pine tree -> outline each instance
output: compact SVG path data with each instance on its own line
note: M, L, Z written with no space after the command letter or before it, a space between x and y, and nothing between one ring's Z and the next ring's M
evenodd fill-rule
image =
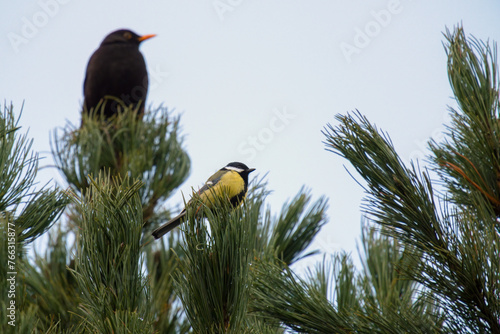
M429 145L432 153L430 168L440 176L440 181L431 181L430 170L421 170L416 162L406 167L396 152L388 135L380 130L358 111L335 117L340 125L327 125L323 131L327 150L346 158L366 182L366 197L363 209L370 226L363 234L362 272L357 272L348 255L339 255L313 271L308 279L299 278L289 269L272 263L259 268L253 307L262 316L279 321L297 332L319 333L500 333L500 302L498 292L500 288L499 189L499 93L496 48L471 37L467 38L461 26L447 33L445 46L448 56L448 75L459 109L451 108L452 122L447 129L447 139L442 143L431 141Z
M0 117L0 224L5 246L0 255L6 265L0 271L2 297L2 332L10 333L282 333L289 331L312 333L500 333L498 216L500 212L498 93L496 47L465 36L461 26L445 34L449 77L458 104L444 143L430 141L431 167L442 181L432 181L430 172L414 163L407 167L398 156L388 135L370 123L359 111L337 116L338 126L327 125L324 130L326 149L348 159L366 183L365 218L360 250L361 268L356 268L349 254L341 253L325 259L303 277L293 272L294 263L316 252L307 249L326 220L327 199L322 197L315 201L304 187L274 216L265 204L269 190L264 179L253 180L243 206L233 209L222 201L215 209L187 210L187 221L162 239L154 242L150 231L170 217L169 196L186 180L191 162L183 147L179 118L173 118L165 107L147 111L143 120L135 118L136 110L127 109L110 120L84 115L80 128L70 124L53 134L52 146L56 163L67 182L67 190L34 187L38 160L26 135L19 136L20 128L10 105ZM25 252L30 243L45 233L49 235L45 253L28 260ZM15 301L14 316L8 307ZM200 199L193 193L194 203Z
M1 327L3 333L17 333L30 332L38 321L36 308L34 305L36 297L33 290L28 287L37 278L32 275L32 267L26 255L28 246L47 231L51 227L62 212L68 201L68 197L57 188L51 189L47 186L36 190L35 183L39 158L31 149L33 140L28 139L27 134L20 134L19 118L15 119L13 106L4 106L4 110L0 117L0 233L2 247L0 251L0 256L3 264L0 270L0 290L2 298L0 302ZM40 276L44 273L33 272L33 274Z
M169 217L170 213L164 206L166 200L171 194L187 177L190 164L189 158L182 147L182 138L179 134L179 119L171 117L171 113L164 107L148 111L142 121L135 116L137 110L126 109L109 121L99 117L83 115L82 126L78 129L69 123L63 130L54 134L53 151L58 166L73 191L73 201L69 208L66 225L76 236L74 265L69 267L69 273L73 277L72 288L78 292L77 297L73 302L74 313L78 315L78 321L58 324L57 330L72 332L125 333L151 333L156 331L163 333L187 332L189 327L176 304L171 273L178 265L170 248L176 248L179 237L174 232L168 243L152 243L151 231L156 225Z
M264 210L264 201L268 193L264 181L253 182L244 206L235 210L221 203L217 210L204 212L203 219L188 210L188 222L159 241L153 241L151 231L171 215L164 202L187 177L190 163L179 133L179 118L173 118L165 107L147 111L142 121L135 117L136 110L127 109L110 120L84 115L80 129L70 123L54 133L52 144L56 164L69 185L65 192L52 191L45 197L45 191L35 193L34 200L38 206L27 205L16 220L16 226L24 222L34 225L38 221L29 214L33 211L51 213L36 236L28 233L28 242L45 232L64 209L66 213L52 229L45 254L36 253L33 261L26 261L21 267L25 280L19 285L23 301L22 318L16 324L23 332L44 333L221 333L282 333L280 329L253 315L248 308L253 280L252 269L256 261L273 261L276 257L289 264L312 253L303 253L325 221L326 199L321 198L307 210L311 197L304 188L283 210L279 217L271 218L270 209ZM18 186L13 180L5 186L22 194L27 185ZM5 208L21 203L7 194ZM13 155L16 160L20 153L19 148ZM30 171L36 171L36 166L30 166Z

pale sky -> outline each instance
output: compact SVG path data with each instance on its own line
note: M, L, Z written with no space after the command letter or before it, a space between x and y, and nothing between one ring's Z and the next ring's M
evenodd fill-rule
M311 189L315 199L324 194L329 198L329 222L320 233L312 246L328 254L343 250L352 253L357 259L356 242L360 236L362 190L343 168L355 171L346 160L324 150L322 128L338 114L357 109L389 134L404 162L426 156L426 142L430 137L439 138L448 119L448 105L454 105L447 77L443 31L462 23L466 32L484 40L500 41L500 1L363 1L303 0L271 1L215 0L111 1L40 0L36 1L3 1L0 12L0 81L1 103L13 101L17 115L24 100L24 107L20 124L34 140L34 148L43 158L41 166L50 166L52 162L49 143L51 133L68 121L79 125L84 74L89 57L108 33L120 28L128 28L141 35L154 33L158 36L140 45L151 77L148 103L156 107L162 104L182 115L181 123L187 149L192 161L191 175L171 199L172 207L182 202L182 194L202 185L210 175L230 161L241 161L258 170L250 176L268 174L269 187L273 192L268 202L276 214L287 199L294 197L303 185ZM62 179L54 168L46 168L39 173L39 183Z

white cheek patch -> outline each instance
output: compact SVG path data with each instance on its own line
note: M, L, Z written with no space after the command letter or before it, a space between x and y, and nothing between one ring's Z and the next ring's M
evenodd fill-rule
M236 167L230 166L226 166L225 169L234 171L238 173L241 173L245 170Z

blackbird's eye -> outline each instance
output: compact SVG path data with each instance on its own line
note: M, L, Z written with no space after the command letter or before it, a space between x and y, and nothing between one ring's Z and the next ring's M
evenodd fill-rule
M132 34L130 32L126 32L122 35L128 40L132 39Z

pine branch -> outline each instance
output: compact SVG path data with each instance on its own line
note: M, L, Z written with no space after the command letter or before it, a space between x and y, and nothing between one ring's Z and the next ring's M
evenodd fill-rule
M444 320L439 307L439 301L434 300L412 277L419 274L415 272L421 260L420 253L414 249L408 250L408 248L413 246L400 243L397 239L387 237L388 232L381 234L372 227L364 226L362 234L362 245L363 251L360 255L363 269L363 273L359 278L360 299L366 320L363 326L363 332L373 331L384 333L440 333L447 330L443 327Z
M178 298L174 291L174 284L173 273L177 270L179 260L176 255L182 251L178 241L180 237L180 230L178 229L169 233L168 244L173 246L169 249L165 242L166 237L155 243L156 247L154 247L146 253L152 300L152 311L155 312L155 330L160 333L169 333L173 334L182 333L189 333L191 326L187 321L182 307Z
M302 254L312 241L321 228L327 221L325 213L328 206L326 198L322 197L311 206L306 213L304 212L312 197L302 188L293 200L289 203L284 203L279 217L273 225L273 229L267 246L272 256L278 258L289 266L302 258L318 253L313 251L306 254Z
M54 238L50 239L45 256L36 255L35 264L23 263L24 282L27 287L25 302L30 303L37 306L37 323L36 328L42 332L50 332L50 327L61 327L54 332L60 333L62 328L68 331L75 332L83 313L78 308L80 302L80 294L74 277L70 270L74 270L74 261L69 262L69 254L66 248L68 243L66 233L59 230Z
M99 171L104 170L112 174L141 180L144 184L140 191L140 197L143 204L143 214L147 229L152 221L156 221L156 214L163 218L163 213L158 211L158 205L165 201L177 187L181 185L187 177L190 169L190 160L182 145L182 138L179 133L179 118L172 119L167 109L160 107L158 109L147 112L142 120L138 119L135 114L136 110L127 109L122 113L115 116L110 121L84 113L80 130L70 123L61 132L53 132L52 150L56 164L65 177L72 188L77 193L89 186L87 175L98 175Z
M251 265L253 269L250 273L253 281L251 289L252 296L251 305L253 305L255 297L255 287L260 285L256 283L258 272L258 263L275 263L280 266L293 264L298 260L314 253L303 254L326 221L325 213L327 206L327 201L323 197L310 205L311 196L302 188L299 192L290 202L283 205L281 212L277 218L272 219L269 208L265 211L263 217L260 217L259 212L263 211L263 201L269 192L265 188L265 181L259 180L249 192L250 194L247 203L251 209L245 212L255 214L254 221L260 220L255 246L255 258ZM252 317L253 311L246 317L251 324L250 328L260 327L262 332L279 333L283 331L279 323L282 319L273 319L269 317ZM274 301L276 296L269 291L268 297Z
M253 286L252 310L272 322L280 321L295 331L309 333L350 333L354 331L351 315L338 312L325 296L325 287L320 283L309 284L295 275L288 267L275 263L260 262L256 264L253 270L254 281Z
M434 161L439 167L437 171L446 183L455 202L460 205L464 205L471 209L479 203L471 202L470 192L476 192L485 197L490 204L495 217L500 217L500 124L498 119L499 95L498 71L496 53L496 43L491 46L472 37L466 38L462 27L458 27L453 32L447 31L445 35L447 42L445 46L447 51L448 59L448 77L460 110L451 109L452 123L447 132L448 139L442 144L431 141L430 146L435 156Z
M84 315L85 326L89 331L106 332L122 332L126 329L135 333L152 333L152 316L150 312L148 287L142 273L141 256L141 237L143 224L142 215L142 207L139 196L140 182L131 182L127 179L122 181L117 178L111 179L101 174L96 180L91 179L90 186L84 197L76 203L82 217L77 248L75 277L81 292L82 303L81 308Z
M451 212L440 214L435 202L433 189L427 174L423 172L419 178L416 168L408 169L402 163L387 136L383 135L362 116L358 112L357 120L350 115L336 117L342 124L335 128L330 124L325 132L328 149L348 159L369 185L366 190L369 196L364 207L366 212L379 223L389 227L388 232L393 236L422 254L423 260L411 277L431 291L437 300L442 300L446 307L450 312L445 321L462 332L500 332L499 318L498 297L493 291L499 287L500 271L494 271L500 265L491 259L498 258L499 240L494 228L491 224L491 213L483 207L475 206L478 213L473 219L469 214L466 219ZM477 228L489 224L491 228ZM464 239L469 243L468 247L463 243Z
M413 263L409 262L397 242L371 231L365 230L363 236L363 247L365 254L362 273L358 274L347 254L336 255L331 261L324 261L308 273L306 279L298 278L287 266L284 271L279 264L257 263L254 282L254 298L252 298L252 309L269 321L280 321L297 332L318 333L430 333L440 332L442 322L439 311L431 297L419 290L415 283L400 273L412 270Z
M29 201L23 209L20 215L16 218L15 223L23 232L19 235L18 240L20 242L29 243L31 242L46 232L58 218L69 203L69 197L64 193L56 189L51 190L41 189L31 197Z
M30 292L25 279L29 265L25 257L26 245L36 239L50 228L67 204L67 197L57 190L47 190L43 188L37 191L33 189L38 166L38 156L31 151L32 140L28 139L26 134L19 135L19 118L15 118L12 104L9 108L4 106L4 112L0 117L0 243L5 246L0 248L0 257L4 264L0 269L0 279L8 284L0 284L0 291L3 297L0 301L0 325L3 332L8 333L21 331L28 332L37 326L37 316L39 310L30 298L24 298ZM11 312L13 306L15 310L15 318Z
M339 115L335 118L342 123L337 127L328 124L323 133L326 137L326 143L327 149L348 159L361 176L367 181L368 186L365 190L369 195L367 202L364 207L378 222L395 226L402 233L401 238L412 238L425 249L435 249L445 254L447 247L434 201L434 195L428 174L422 173L422 181L418 176L418 172L414 166L410 169L404 166L387 135L380 132L363 116L358 112L353 116L349 115L345 116Z
M252 210L257 215L252 219L259 221L256 241L254 245L256 252L256 257L273 261L277 258L286 264L291 265L301 259L317 253L314 250L306 254L303 253L309 246L323 225L328 221L325 213L328 206L327 199L322 197L310 205L311 196L305 188L301 188L295 197L283 205L280 213L278 217L271 217L271 211L263 208L265 198L269 195L270 191L266 189L267 184L263 176L261 179L256 179L251 183L247 198L246 203L251 203Z
M75 193L87 194L87 203L95 206L93 192L87 193L89 187L96 189L96 184L89 183L88 175L96 175L105 171L123 179L140 179L143 186L137 189L142 207L142 230L143 240L147 243L151 228L169 218L170 214L163 205L174 189L178 187L188 175L190 163L187 155L182 146L182 138L180 134L179 118L172 118L170 112L161 107L155 110L147 112L141 120L136 117L137 110L126 109L109 120L103 119L102 114L92 115L82 114L82 123L79 129L70 124L53 135L52 150L58 167L65 177ZM178 299L172 290L171 272L176 268L176 264L164 258L166 250L144 246L138 255L128 254L132 259L128 266L109 267L105 276L120 275L120 271L135 270L134 266L140 265L136 256L144 256L148 265L148 273L156 277L158 268L151 261L160 251L164 254L158 260L163 259L174 267L162 271L162 278L151 282L150 288L156 299L148 307L148 317L157 319L153 326L162 333L171 333L187 332L190 328L185 319ZM90 314L95 315L97 307L102 307L102 311L111 322L118 319L111 316L118 302L117 298L99 299L94 294L93 299L88 294L85 308L86 320L82 328L87 328L98 321L89 321ZM71 205L68 213L70 229L77 231L77 240L84 231L83 226L88 226L91 217L85 216L90 211L102 210L95 207L85 209L82 205ZM93 261L101 266L111 261L110 256L114 253L89 247L87 250ZM101 291L119 277L111 277L104 280L100 285L94 282L93 291ZM149 295L145 291L132 293L141 301ZM87 267L83 268L87 273L91 271L97 276L98 269L87 263ZM110 186L102 191L113 193L112 188L117 185L114 180ZM121 204L106 200L110 207ZM122 312L124 317L133 317L136 315ZM175 247L178 237L168 245ZM102 213L97 212L97 216L103 219ZM109 236L111 244L116 241ZM107 243L101 238L99 243ZM110 322L108 326L117 327ZM168 264L161 264L163 269ZM168 304L168 310L163 306ZM133 310L131 305L127 310Z
M189 208L187 214L188 218L183 236L185 243L175 276L178 293L185 308L187 316L193 329L197 333L247 333L246 313L249 295L249 271L257 229L257 222L253 219L258 216L258 208L252 207L244 209L240 208L233 209L229 203L222 199L218 202L213 204L216 209L210 210L205 208L202 201L195 194L192 199L194 209ZM204 222L203 216L207 217L209 228Z
M18 125L19 119L15 119L12 103L9 107L4 106L4 111L0 118L0 212L4 212L8 210L14 211L23 198L28 194L30 187L32 187L38 166L38 157L30 151L33 141L28 139L26 134L19 136L18 132L20 128Z

